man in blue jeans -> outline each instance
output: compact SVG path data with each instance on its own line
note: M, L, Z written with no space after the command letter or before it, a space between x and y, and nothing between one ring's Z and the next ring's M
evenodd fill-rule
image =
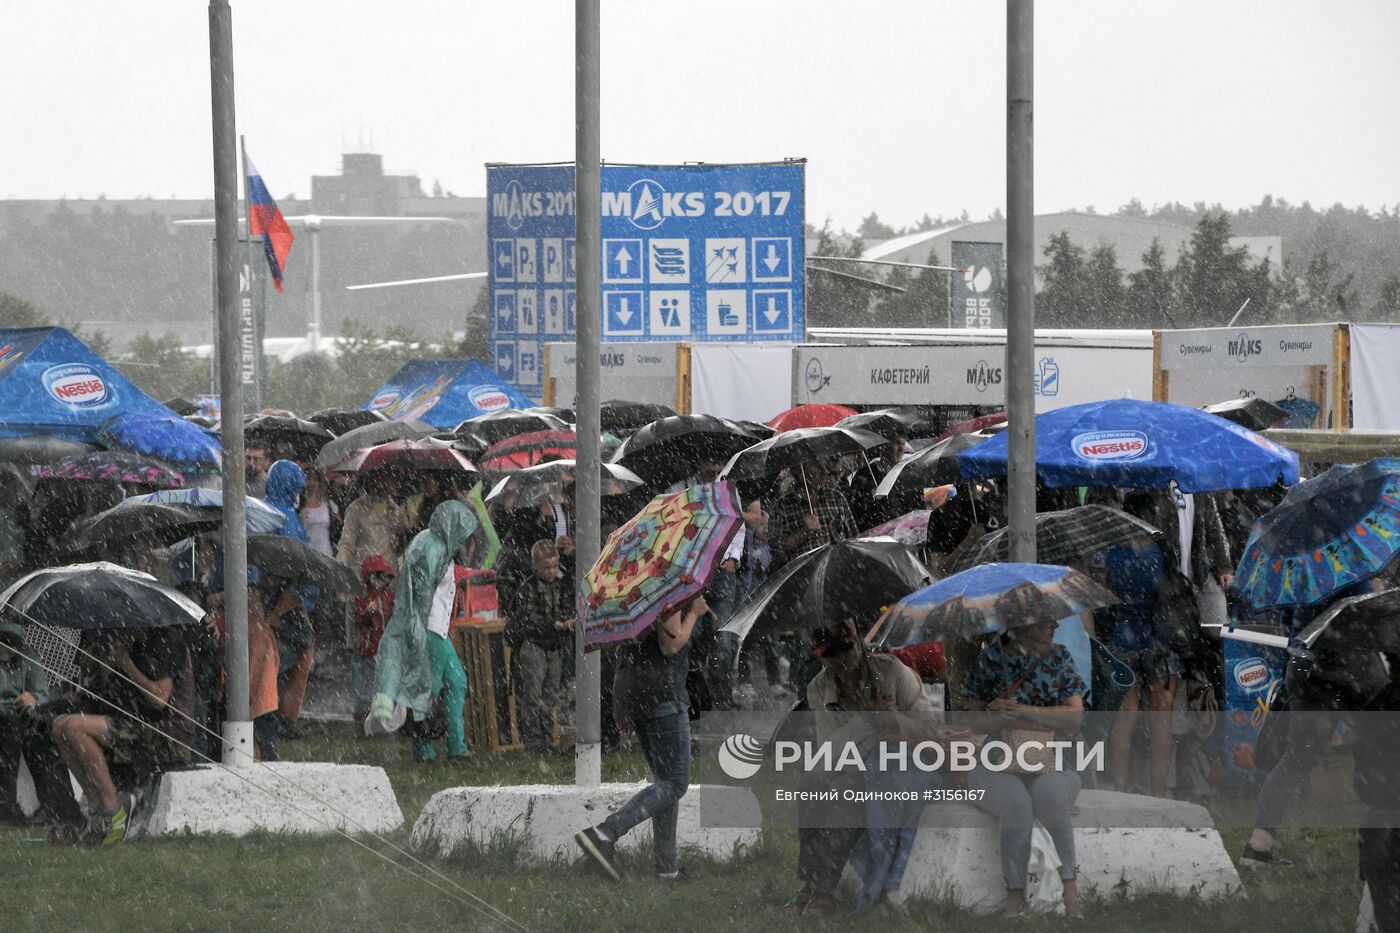
M575 841L612 881L622 881L615 859L615 845L622 835L649 818L653 825L653 871L657 879L685 883L689 878L678 862L677 829L679 802L688 789L690 774L690 730L685 686L690 638L696 624L710 609L701 595L659 623L653 631L621 653L613 691L619 719L630 718L655 781L632 797L624 806L601 823L576 833Z

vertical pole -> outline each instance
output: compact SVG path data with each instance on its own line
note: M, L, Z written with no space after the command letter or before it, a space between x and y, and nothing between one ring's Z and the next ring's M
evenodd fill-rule
M578 581L596 560L600 549L600 271L601 180L600 123L600 0L576 0L576 286L577 290L576 415L577 448L575 538ZM598 655L585 653L582 626L576 629L576 784L582 787L597 786L601 781L600 664Z
M1007 0L1007 249L1008 330L1006 348L1010 554L1013 562L1036 562L1036 545L1034 528L1036 471L1035 456L1035 412L1032 380L1035 362L1033 148L1033 0Z
M251 762L253 746L249 704L245 495L242 380L241 375L238 245L238 195L231 13L228 0L209 0L209 16L213 153L215 192L215 227L222 454L224 603L226 642L225 668L226 692L223 761L231 766Z

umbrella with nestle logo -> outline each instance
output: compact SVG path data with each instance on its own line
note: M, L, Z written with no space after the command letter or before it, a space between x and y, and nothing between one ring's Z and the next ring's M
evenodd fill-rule
M1117 399L1065 407L1036 416L1036 467L1039 480L1048 487L1083 486L1112 486L1138 488L1164 488L1173 483L1187 493L1265 487L1299 481L1298 456L1255 432L1207 412L1163 402ZM959 470L964 478L1006 475L1009 436L1002 434L958 455Z

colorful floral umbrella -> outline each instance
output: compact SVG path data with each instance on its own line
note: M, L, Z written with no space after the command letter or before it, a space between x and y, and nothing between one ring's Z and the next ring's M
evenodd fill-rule
M743 523L738 494L732 485L722 481L692 486L683 491L653 499L643 510L609 536L598 559L583 580L581 614L586 648L591 649L639 638L659 620L705 590L726 548Z
M1317 604L1338 591L1379 574L1400 552L1400 458L1378 458L1361 465L1338 465L1292 488L1280 504L1256 522L1235 575L1233 591L1255 610Z
M105 451L63 460L52 466L41 467L39 477L77 481L114 481L130 485L143 486L158 489L184 487L184 476L168 463L152 457L119 451Z

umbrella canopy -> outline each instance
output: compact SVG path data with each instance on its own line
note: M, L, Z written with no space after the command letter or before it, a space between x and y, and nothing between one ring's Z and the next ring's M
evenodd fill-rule
M1007 413L1001 411L952 423L939 435L938 440L942 440L957 434L994 433L993 429L1004 431L1007 424Z
M537 411L506 409L469 419L458 424L453 433L459 437L473 441L483 447L487 447L509 438L532 433L570 430L570 424L556 415Z
M325 428L337 437L357 428L385 422L389 419L380 412L363 409L332 408L321 409L309 415L306 419Z
M747 420L735 420L734 423L745 429L749 433L759 439L766 439L773 436L778 432L766 424Z
M930 436L937 433L932 424L917 412L894 408L886 408L850 415L837 422L834 426L841 427L858 428L876 433L888 438L898 435L906 437L919 436Z
M147 629L194 624L203 618L206 610L175 589L160 583L150 575L105 562L95 562L40 570L23 577L0 595L0 610L16 613L22 622L79 630Z
M703 414L671 416L645 425L625 440L612 456L612 462L623 465L654 484L663 485L691 476L695 465L705 460L725 464L739 451L751 446L760 439L733 421Z
M505 508L513 510L543 503L563 501L563 485L574 482L576 471L576 460L558 460L511 472L499 481L486 497L486 501L501 503ZM627 468L616 464L602 463L600 494L605 496L625 493L646 484L642 478Z
M180 488L185 485L185 477L172 465L154 457L121 451L100 451L78 457L65 459L52 466L41 467L39 477L77 481L113 481L125 484L160 489Z
M182 417L199 413L200 409L198 404L181 396L177 396L161 402L164 406L172 411L177 415Z
M161 490L147 494L128 497L109 510L137 510L158 504L170 504L191 506L212 513L216 521L221 520L223 498L221 490L198 487L172 490ZM273 534L282 532L286 519L285 515L264 501L254 497L245 497L245 513L247 529L250 533Z
M720 629L737 634L742 639L766 632L821 628L850 617L872 614L928 582L929 572L907 546L891 538L863 538L832 542L799 555L761 584Z
M1321 646L1400 653L1400 625L1395 624L1400 615L1400 590L1390 590L1339 600L1297 634L1297 641L1306 647L1314 650Z
M1338 591L1381 573L1400 551L1400 459L1380 458L1358 465L1338 465L1290 489L1282 502L1256 522L1236 571L1232 590L1253 609L1316 605Z
M67 459L78 458L94 451L94 445L51 435L38 434L20 437L0 438L0 463L10 463L24 465L39 465L50 464Z
M1057 565L1008 563L982 565L943 579L900 600L880 622L869 638L872 645L894 648L921 643L981 637L1023 625L1056 621L1119 602L1112 593L1082 573Z
M1174 482L1184 493L1265 487L1298 482L1298 456L1258 434L1207 412L1168 403L1117 399L1065 407L1036 416L1036 469L1041 482L1048 487L1092 485L1159 489ZM1002 434L958 456L963 477L1004 476L1007 470L1008 435Z
M484 471L501 473L536 465L552 459L574 459L576 455L576 437L572 430L550 430L530 433L505 439L488 447L478 460L478 467Z
M583 578L581 615L585 646L590 649L639 638L665 615L705 590L726 548L743 523L741 508L735 488L726 482L695 485L677 493L656 498L609 536L597 561Z
M110 448L118 448L158 457L169 462L211 471L219 468L221 457L221 444L199 427L173 414L164 412L131 412L117 415L103 424L97 435L98 442Z
M961 480L957 457L962 452L983 443L988 438L967 434L954 434L894 464L876 488L874 494L880 496L920 495L925 488L957 483Z
M799 428L783 432L740 451L731 458L721 475L725 479L740 480L757 479L775 474L783 469L824 458L865 451L886 444L885 439L877 434L857 429L826 427L822 428Z
M477 470L465 456L447 444L440 443L430 438L410 439L392 441L353 453L340 462L334 469L341 472L356 472L365 473L380 469L393 469L416 472L431 471L459 473L473 473Z
M624 436L652 422L676 415L675 411L665 405L614 399L602 402L600 409L600 427L602 431Z
M159 545L167 545L195 534L218 529L222 523L220 510L208 509L186 504L149 503L139 507L115 506L81 521L76 525L71 550L75 552L124 543L142 537Z
M1099 505L1087 505L1071 509L1035 514L1036 560L1049 564L1064 564L1112 546L1126 543L1134 538L1156 536L1160 531L1150 524L1122 511ZM1010 561L1010 528L1002 528L981 538L976 544L962 552L948 567L949 572L957 572L981 564Z
M313 461L323 447L335 437L330 431L316 423L295 417L280 415L262 415L246 421L244 433L247 446L260 445L274 446L282 459Z
M916 548L923 547L926 541L932 509L916 509L874 527L862 533L861 538L870 538L889 537L907 546Z
M1254 431L1261 431L1278 426L1289 417L1289 413L1279 406L1260 397L1248 397L1235 399L1211 405L1205 406L1203 410Z
M280 535L262 534L249 534L247 541L247 563L258 567L261 573L316 586L324 590L349 594L360 594L364 589L356 571L300 541Z
M319 469L331 469L355 451L398 440L423 438L433 433L434 428L424 422L412 420L397 421L383 421L350 430L324 445L316 457L313 465Z
M844 419L857 414L856 410L840 404L804 404L784 411L766 423L777 432L782 432L804 428L832 427Z
M534 406L524 410L531 413L550 415L563 421L568 425L572 425L576 424L576 414L574 410L569 408L550 406Z

